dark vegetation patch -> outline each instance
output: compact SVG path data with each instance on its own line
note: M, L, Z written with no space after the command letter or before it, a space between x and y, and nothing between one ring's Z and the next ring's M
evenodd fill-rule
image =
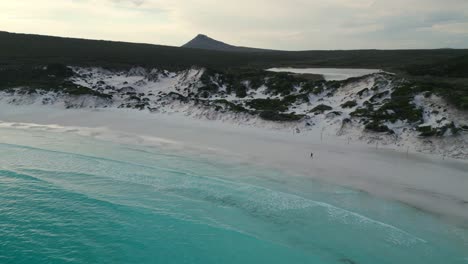
M376 106L371 101L373 100L366 101L363 108L360 108L351 113L351 116L364 118L365 128L368 130L376 132L393 132L383 123L388 122L393 123L400 119L401 120L405 120L410 123L421 123L423 116L422 110L420 109L413 103L414 97L419 91L413 83L407 82L405 83L395 84L395 88L391 95L390 99L383 101L381 106L376 109ZM386 93L380 93L372 98L381 98L387 95Z
M254 99L246 103L246 105L252 108L257 110L268 111L272 111L283 112L288 110L288 106L286 104L284 100L278 99Z
M322 113L326 111L332 110L334 109L330 106L322 104L319 105L315 107L311 110L309 111L316 114Z
M369 100L373 102L374 102L387 96L390 94L390 91L383 91L385 92L378 93L372 96Z
M257 89L266 83L265 79L266 77L275 74L260 69L250 68L236 68L220 69L216 70L211 68L207 68L201 77L201 81L204 86L198 90L207 91L214 95L217 91L218 93L219 86L225 85L227 88L227 93L229 94L233 92L235 93L237 97L243 98L247 96L248 89ZM249 84L247 88L245 82Z
M468 78L468 56L467 55L463 56L458 56L454 58L438 60L439 61L422 64L416 64L410 65L404 68L405 71L412 75L419 76L450 77L448 78Z
M308 81L304 83L303 82L300 92L303 93L312 93L316 95L318 95L325 91L327 87L325 86L326 82L324 81Z
M310 96L306 93L300 93L302 94L289 95L284 97L283 100L287 105L295 103L306 103L310 102L309 97Z
M292 103L293 104L297 102L303 103L304 102L309 102L309 99L307 94L299 94L295 95L289 95L285 97L282 99L253 99L249 101L246 103L248 106L257 110L270 110L282 112L287 111L289 107Z
M269 77L269 78L267 82L266 83L270 92L275 95L279 95L286 96L290 94L295 91L295 87L297 87L301 85L305 80L288 73L276 73Z
M233 88L236 95L236 97L243 98L245 98L247 96L247 92L248 88L244 83L236 83Z
M417 127L417 131L420 132L419 136L424 137L431 137L435 136L440 137L444 136L448 131L453 135L457 135L460 131L461 130L460 128L456 126L454 122L452 122L448 124L441 127L435 128L429 125L426 125Z
M292 75L295 77L305 79L303 80L312 81L324 81L324 79L323 75L317 74L304 73L298 74L293 73Z
M353 112L351 116L365 118L366 129L377 132L387 132L387 129L383 123L388 122L394 123L398 120L405 120L416 125L423 122L423 111L413 103L415 95L422 94L426 97L436 94L446 99L460 109L468 109L468 85L456 82L446 82L431 78L423 78L425 79L411 80L396 84L390 98L383 101L381 106L377 109L371 102L389 95L384 92L377 94L364 104L365 108L360 108ZM457 134L460 130L453 123L439 128L433 128L429 126L421 126L417 129L422 137L440 136L444 135L449 129L452 134Z
M432 94L438 95L442 97L451 103L456 107L460 109L468 110L468 80L453 81L449 80L442 80L434 78L426 78L422 79L414 80L408 85L411 85L413 93L423 93L424 91L426 98Z
M393 131L389 129L386 125L380 124L379 122L373 121L365 125L365 129L375 132L384 133L393 133Z
M342 114L342 112L338 111L333 111L328 114L331 114L337 116L343 115Z
M363 89L356 94L360 97L361 97L365 94L369 92L369 88L365 88Z
M270 72L253 68L231 68L223 70L206 69L201 78L203 85L198 91L206 91L213 95L218 92L220 86L226 86L227 94L235 93L237 97L242 98L247 97L250 88L251 89L255 90L266 84L267 92L273 95L280 95L285 96L285 102L291 104L298 100L305 102L308 102L308 96L306 92L299 94L299 95L291 93L295 92L295 87L300 86L307 81L303 78L298 77L288 73L282 73Z
M350 101L348 101L342 104L341 107L344 108L352 108L356 106L357 106L357 105L356 101L352 100Z
M174 92L170 92L164 97L171 98L173 100L177 100L184 103L188 103L190 101L189 98L181 94Z
M133 95L129 97L125 100L132 101L139 101L137 102L141 101L141 98L135 95Z
M60 64L52 64L44 67L21 67L1 69L0 72L0 90L10 90L13 88L20 88L23 92L30 93L34 93L38 90L57 92L61 92L72 95L90 95L105 98L111 98L111 95L107 95L79 85L75 84L67 79L73 75L73 71L69 68Z
M417 123L422 121L422 110L417 107L408 100L401 98L396 98L398 99L393 99L385 104L379 109L374 112L373 117L374 120L387 120L395 123L398 119L406 120L410 123Z
M211 77L205 74L204 73L201 77L201 81L203 84L203 86L198 89L199 91L199 93L208 93L209 95L213 94L217 94L219 90L219 86L212 82Z
M366 108L361 108L352 113L351 116L366 117L371 118L373 122L378 123L382 121L389 121L394 122L399 119L406 120L411 123L416 123L422 121L422 110L415 106L412 102L417 91L411 83L405 83L403 84L397 84L389 100L384 101L382 106L378 109L374 110L374 105L368 101L365 104ZM377 96L381 98L381 95Z
M245 108L241 105L230 102L224 99L218 99L220 100L215 100L214 102L219 105L222 105L229 110L234 112L241 113L251 113L250 111Z
M298 121L305 117L305 115L289 114L282 113L278 113L274 111L261 111L260 113L260 117L265 120L274 121Z
M371 111L369 109L365 108L359 108L354 111L355 112L353 112L349 114L353 117L367 117L371 116Z
M437 133L438 132L429 125L425 126L419 126L417 129L418 133L419 131L420 133L419 135L423 137L428 137L435 136Z

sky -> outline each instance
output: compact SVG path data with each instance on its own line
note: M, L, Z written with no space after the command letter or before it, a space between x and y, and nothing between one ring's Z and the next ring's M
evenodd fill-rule
M0 0L0 31L96 39L149 43L176 46L182 45L200 33L233 45L286 50L345 49L375 49L436 48L468 48L468 0L235 0L231 1L221 0Z

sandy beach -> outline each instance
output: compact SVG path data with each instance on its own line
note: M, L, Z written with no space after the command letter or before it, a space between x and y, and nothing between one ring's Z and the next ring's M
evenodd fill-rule
M456 222L465 225L468 219L468 162L461 160L443 159L439 156L433 156L379 147L356 142L347 142L330 135L321 135L321 130L297 134L287 130L278 130L238 125L228 122L193 119L182 114L153 114L143 111L116 109L97 109L64 110L56 107L36 106L15 106L3 104L0 107L0 127L27 127L62 132L72 132L107 140L117 141L125 143L168 148L197 155L205 155L234 162L250 163L286 171L290 174L300 177L308 177L361 190L371 194L398 201Z

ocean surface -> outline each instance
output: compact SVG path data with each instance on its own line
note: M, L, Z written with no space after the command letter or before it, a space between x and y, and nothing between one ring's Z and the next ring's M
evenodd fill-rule
M202 264L217 263L306 263L377 264L392 263L431 264L468 263L468 230L406 205L374 197L365 193L249 164L226 160L215 155L198 155L193 152L111 142L77 134L73 129L57 132L52 127L35 127L0 127L0 263L198 263Z

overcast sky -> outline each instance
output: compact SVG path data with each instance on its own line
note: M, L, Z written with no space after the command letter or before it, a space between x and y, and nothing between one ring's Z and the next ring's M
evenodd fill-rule
M384 49L417 48L468 48L468 0L234 0L230 1L224 0L0 0L0 30L14 32L43 34L61 36L149 43L180 46L199 33L236 45L287 50L379 48Z

